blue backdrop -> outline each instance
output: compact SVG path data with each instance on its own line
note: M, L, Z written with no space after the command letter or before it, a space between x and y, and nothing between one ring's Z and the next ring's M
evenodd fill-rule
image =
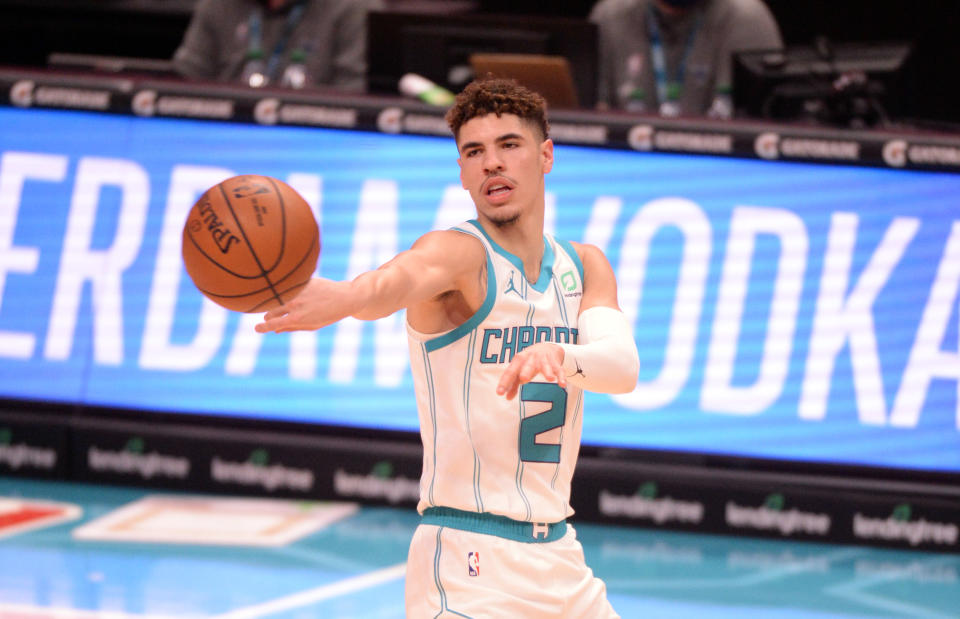
M679 155L664 155L560 146L548 182L547 230L569 240L595 243L605 250L618 275L621 305L634 323L642 362L635 392L622 396L588 395L583 441L593 444L960 472L958 284L960 276L960 175ZM384 262L429 229L446 227L472 216L472 205L459 184L452 139L0 108L0 396L156 410L410 430L417 429L402 314L369 324L348 320L316 333L259 336L252 329L259 318L227 312L204 300L189 281L180 261L180 234L187 210L204 189L236 173L268 174L288 181L315 207L322 231L321 275L343 279Z

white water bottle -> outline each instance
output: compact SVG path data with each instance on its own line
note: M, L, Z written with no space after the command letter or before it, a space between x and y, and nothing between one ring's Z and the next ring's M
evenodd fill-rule
M266 73L266 69L262 51L258 49L251 49L247 55L247 60L241 78L241 82L253 88L259 88L264 86L268 83L269 79Z
M291 53L290 60L283 74L281 81L281 86L286 88L297 89L302 89L306 87L308 82L308 76L306 66L306 53L302 50L296 50Z
M410 73L403 75L398 85L401 93L407 96L414 97L431 105L446 106L452 105L455 99L454 94L445 88L418 74Z

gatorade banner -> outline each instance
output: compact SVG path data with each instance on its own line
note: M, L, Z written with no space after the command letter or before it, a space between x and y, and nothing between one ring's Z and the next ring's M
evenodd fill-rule
M960 174L557 146L555 167L547 178L547 231L567 240L596 244L605 251L618 277L620 304L634 326L642 364L637 388L626 395L587 394L583 429L586 444L960 473L960 329ZM371 324L349 319L318 332L261 336L252 329L261 317L228 312L203 299L187 276L180 258L181 231L188 209L204 190L231 175L249 173L276 176L296 188L313 207L323 234L319 274L341 280L380 265L424 233L473 217L473 204L459 184L456 149L451 138L119 116L96 113L0 108L0 396L144 410L406 430L417 428L402 312Z

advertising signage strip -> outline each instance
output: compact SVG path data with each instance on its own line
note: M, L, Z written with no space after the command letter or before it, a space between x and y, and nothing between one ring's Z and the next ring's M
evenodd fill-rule
M0 103L18 107L104 111L148 117L187 118L278 125L338 128L425 135L448 135L443 110L407 99L334 94L308 94L266 89L262 91L217 84L190 84L173 81L109 78L18 70L0 70ZM672 152L780 160L837 163L924 170L960 170L960 138L902 131L869 131L791 126L737 121L729 122L699 121L695 119L674 120L612 113L558 110L551 113L554 141L559 144L575 144L656 152Z
M958 311L960 288L960 174L669 152L648 152L559 144L556 165L547 180L546 229L560 238L597 245L605 251L618 277L620 304L635 328L642 368L635 391L621 395L588 394L583 434L585 444L960 474ZM155 411L410 431L417 429L402 314L368 324L349 320L318 332L260 336L252 329L259 317L228 312L204 300L185 274L179 252L185 214L203 190L230 176L247 172L276 176L297 189L314 208L325 239L318 273L341 280L378 265L428 230L448 227L473 216L474 208L457 178L456 149L421 112L399 136L381 132L109 114L0 106L0 397ZM128 449L97 447L92 460L135 473L182 471L159 450L134 457ZM828 144L778 140L775 146L793 155L853 151L844 139ZM494 355L502 340L481 340L477 354ZM715 130L690 142L722 146ZM689 142L672 136L660 145L678 148Z

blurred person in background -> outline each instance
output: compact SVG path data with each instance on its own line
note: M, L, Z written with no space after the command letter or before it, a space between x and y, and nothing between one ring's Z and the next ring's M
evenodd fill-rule
M362 91L365 85L366 67L366 20L368 11L382 8L382 0L199 0L183 40L173 57L174 67L179 74L187 78L241 83L254 87L273 85L292 88L308 88L314 86L328 86L347 91Z
M783 48L779 27L769 9L761 0L598 0L588 18L598 25L600 42L599 92L598 101L601 107L656 114L663 116L707 116L715 118L730 118L732 114L732 53L736 51Z

